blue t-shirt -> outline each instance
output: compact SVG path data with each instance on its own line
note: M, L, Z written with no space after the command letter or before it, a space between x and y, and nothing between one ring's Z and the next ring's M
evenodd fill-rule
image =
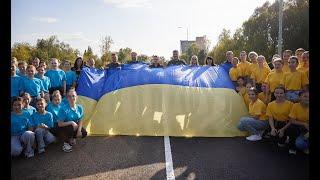
M53 116L51 112L46 111L45 114L40 114L37 112L36 112L31 116L32 122L33 127L37 127L38 126L42 123L46 125L51 128L53 128L54 124L53 120Z
M58 121L62 121L66 122L71 121L77 122L81 121L84 115L83 108L81 105L76 104L76 107L73 111L73 108L72 110L69 104L64 104L60 109L58 115Z
M21 88L22 82L21 84L22 78L20 76L16 75L15 76L11 76L11 97L17 97L21 94L19 94L22 89Z
M28 78L22 78L22 91L27 92L33 97L34 96L39 96L41 91L44 91L44 88L41 80L37 78L30 79Z
M51 83L49 77L45 76L42 77L44 78L40 78L37 74L35 77L41 80L43 85L44 91L46 93L50 92L49 91L49 88L51 88Z
M52 113L53 117L53 123L57 123L58 119L58 114L61 107L60 103L59 105L56 105L51 102L49 103L48 104L46 108L47 111Z
M61 102L61 106L64 105L68 105L69 103L67 98L65 97L63 97Z
M54 70L50 69L52 70L48 70L45 74L45 76L49 77L51 83L51 87L55 88L58 87L62 87L63 85L63 81L66 81L66 75L64 71L60 69Z
M77 76L75 72L70 70L71 71L67 71L65 72L66 74L66 85L70 86L74 84L73 83L77 81Z
M30 117L37 111L36 108L32 107L34 106L30 106L27 108L23 108L22 111L28 113L28 114Z
M20 71L16 73L18 76L23 77L27 77L27 75L26 74L22 74Z
M20 113L22 114L16 114L12 112L11 113L11 136L15 136L23 134L26 131L31 127L32 127L32 124L30 122L30 116L25 112Z

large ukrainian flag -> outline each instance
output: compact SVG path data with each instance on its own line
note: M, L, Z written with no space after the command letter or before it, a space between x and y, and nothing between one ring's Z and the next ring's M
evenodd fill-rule
M85 109L85 116L84 121L88 132L92 135L129 135L152 136L180 136L225 137L242 136L246 134L239 131L236 126L240 118L248 114L246 107L241 96L235 92L227 71L221 66L212 67L206 66L193 67L185 66L171 66L164 69L160 68L155 68L151 69L145 64L140 63L136 64L126 64L117 69L101 70L91 68L84 68L80 75L78 88L77 91L79 95L79 103L83 105Z

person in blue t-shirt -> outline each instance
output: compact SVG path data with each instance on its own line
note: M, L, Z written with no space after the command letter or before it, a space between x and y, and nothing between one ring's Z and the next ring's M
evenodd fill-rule
M44 75L45 73L45 67L40 65L39 65L37 69L37 73L38 72L35 76L37 78L41 80L44 88L44 97L46 101L46 102L50 102L49 88L51 88L51 83L50 78Z
M56 138L54 136L49 130L49 129L54 127L53 117L52 113L49 112L45 110L45 108L47 104L45 98L41 98L36 100L36 106L38 111L34 113L31 117L33 125L35 128L35 132L38 148L38 153L40 154L45 152L45 147L49 144L55 141Z
M11 99L16 98L14 97L19 97L21 90L21 77L16 74L16 69L17 69L15 64L13 63L11 63Z
M62 104L61 103L61 98L62 98L59 90L57 90L53 92L51 102L49 103L48 104L46 108L47 111L52 113L53 117L54 127L57 127L58 114Z
M71 88L68 93L67 96L68 100L68 104L64 104L60 109L58 115L58 123L59 131L63 133L64 134L66 138L63 139L64 142L63 149L66 152L70 152L72 151L72 147L76 142L75 138L83 137L81 138L83 138L87 136L87 132L83 127L82 128L83 124L84 111L82 106L76 103L77 99L77 94L74 88Z
M24 61L22 61L18 63L18 68L19 72L18 70L17 75L19 75L21 77L27 77L27 74L26 69L28 64Z
M42 82L40 79L34 77L36 69L35 68L33 65L28 65L27 70L28 77L22 79L22 91L25 92L29 93L32 98L31 102L29 103L33 106L35 106L35 102L37 98L43 97L43 93L44 89Z
M32 114L36 112L36 108L34 108L34 107L30 105L30 103L32 99L29 93L24 92L21 96L23 99L23 107L22 111L25 112L29 114L29 116L30 116L34 115Z
M71 70L71 62L67 60L65 62L64 60L63 67L64 72L65 70L66 78L66 91L67 91L72 87L76 87L77 80L77 76L76 72Z
M51 66L50 70L48 70L45 74L45 76L49 77L51 84L51 88L49 88L49 94L51 95L54 90L59 90L62 95L65 96L66 94L66 75L64 71L60 69L59 68L59 64L60 64L58 59L54 58L52 58L50 62L51 62Z
M224 68L226 71L227 72L229 73L229 70L233 67L232 63L231 63L234 56L233 52L231 51L227 51L226 54L226 59L220 66Z
M34 152L33 148L32 148L34 144L35 136L34 132L32 132L32 125L30 122L30 116L26 113L22 111L23 100L21 97L17 97L13 99L11 117L11 156L19 156L22 152L24 149L24 155L28 158L30 158L34 156Z

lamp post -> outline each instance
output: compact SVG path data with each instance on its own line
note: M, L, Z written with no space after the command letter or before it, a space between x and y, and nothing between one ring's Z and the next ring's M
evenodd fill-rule
M282 26L283 10L283 0L279 0L279 25L278 40L278 53L282 58L282 40L283 42L282 37Z

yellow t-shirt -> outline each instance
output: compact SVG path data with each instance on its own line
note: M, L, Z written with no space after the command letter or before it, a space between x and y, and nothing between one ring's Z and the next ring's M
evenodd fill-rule
M285 72L289 72L290 70L289 66L287 65L289 64L284 64L282 68L282 70L285 74Z
M254 102L251 101L249 104L249 114L253 116L259 116L259 119L262 120L266 120L269 118L266 115L266 105L259 99L258 99Z
M243 98L247 108L249 108L250 99L248 93L247 92L242 96Z
M293 119L298 121L303 122L309 123L309 107L304 107L299 103L295 103L292 107L291 111L289 115L289 117Z
M274 92L275 88L279 85L280 85L280 83L283 78L284 73L282 71L278 73L277 72L273 72L269 73L266 79L265 80L266 83L268 83L271 92Z
M308 78L307 78L306 74L300 71L298 71L290 72L292 71L284 73L283 78L280 83L280 84L284 85L285 89L288 90L302 90L305 85L309 84Z
M249 65L249 69L250 73L249 71L249 76L251 76L254 71L259 68L259 67L258 63L252 63Z
M251 74L251 78L250 76L251 79L255 79L256 83L263 83L270 72L270 69L266 68L267 67L259 68L259 67L255 69L254 70Z
M266 115L269 117L274 117L272 118L278 121L285 121L289 120L289 116L291 109L293 105L293 103L287 100L284 101L286 102L280 103L276 103L276 101L273 101L268 104L266 111Z
M308 66L306 67L302 66L298 68L297 69L297 70L302 72L306 74L308 78L308 74L306 73L309 73L309 67Z
M271 100L271 93L269 93L268 97L263 93L265 92L261 92L258 94L258 98L263 102L266 104L268 104Z
M238 68L236 68L232 67L229 72L230 79L233 81L237 81L238 76L239 78L239 73Z
M243 62L238 63L238 65L237 65L239 69L238 69L240 73L239 72L240 76L250 76L250 68L249 68L251 63L247 61Z

